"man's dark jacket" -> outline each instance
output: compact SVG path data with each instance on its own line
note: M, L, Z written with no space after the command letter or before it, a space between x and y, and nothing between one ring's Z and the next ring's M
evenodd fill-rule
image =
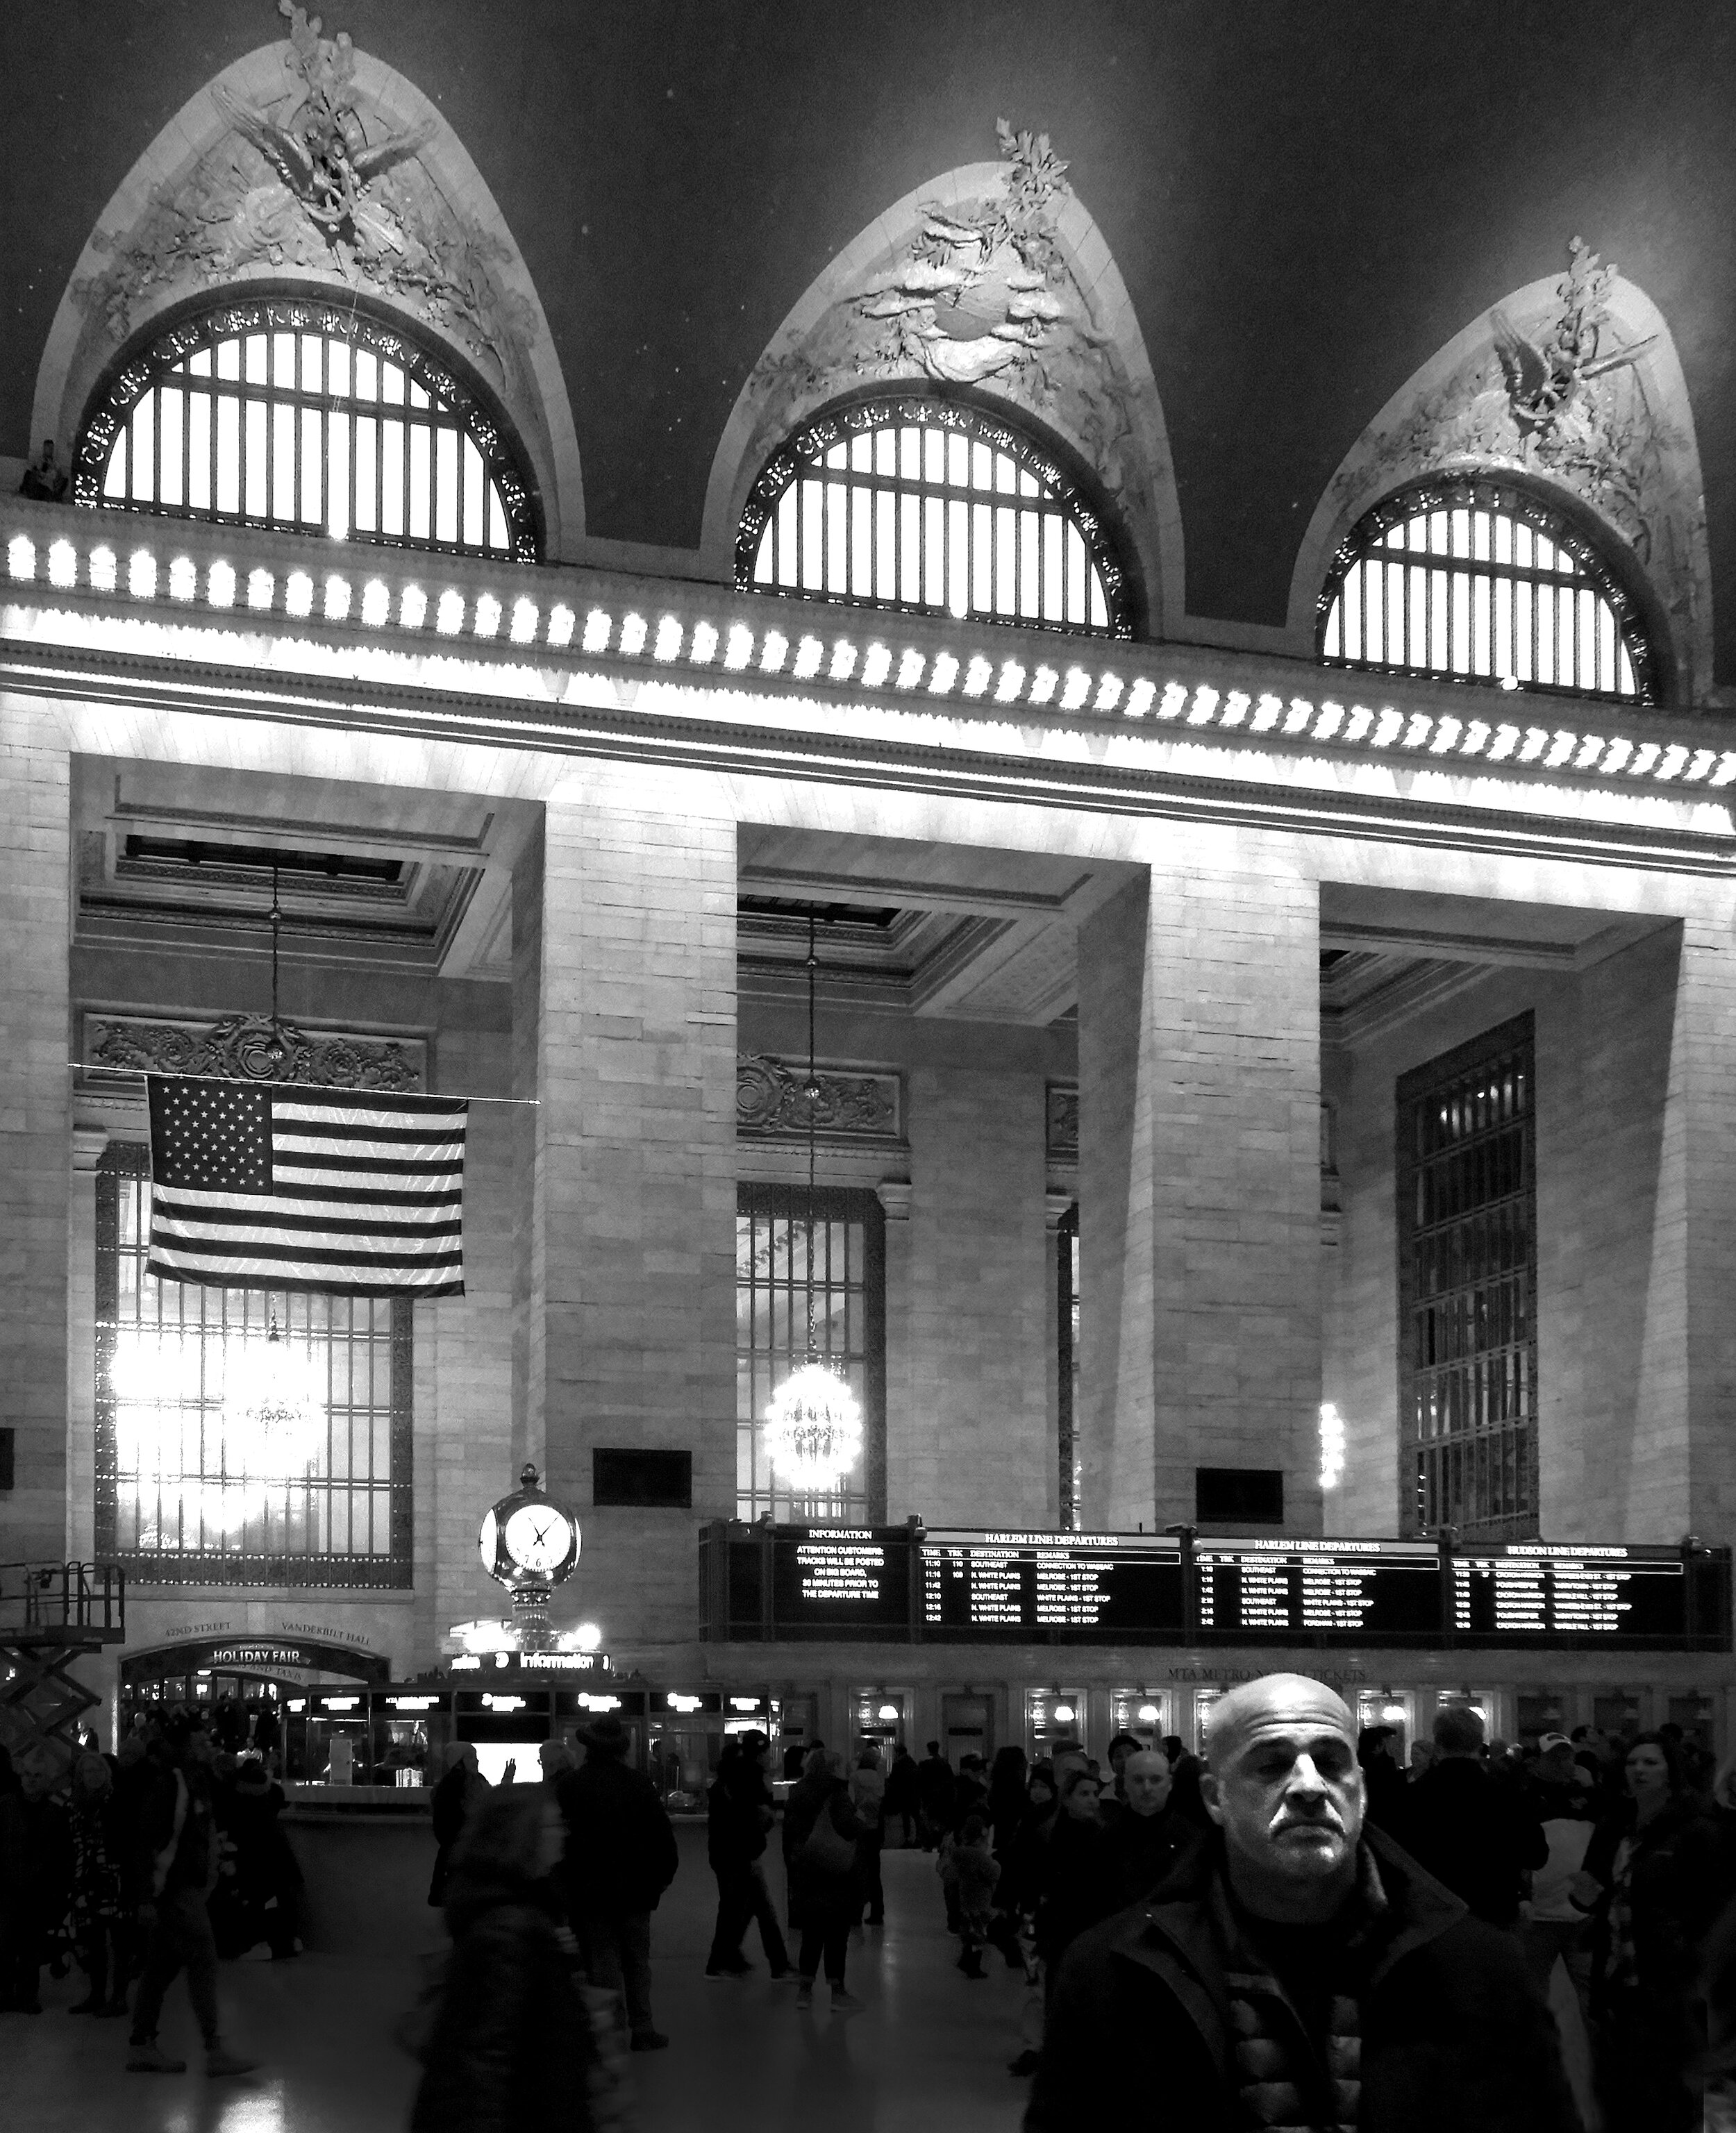
M1582 2133L1563 2070L1554 2018L1530 1982L1516 1940L1468 1915L1464 1905L1377 1830L1364 1832L1387 1906L1373 1936L1361 1990L1361 2133ZM1051 2005L1025 2133L1077 2133L1080 2126L1142 2124L1160 2097L1165 2122L1197 2133L1233 2133L1243 2125L1231 2003L1219 1924L1225 1897L1222 1840L1215 1834L1184 1856L1173 1875L1145 1900L1080 1936L1068 1952ZM1295 2027L1299 2050L1306 2049L1285 2002L1274 2017Z
M1420 1864L1465 1902L1474 1915L1496 1925L1510 1926L1517 1918L1521 1871L1547 1864L1548 1846L1531 1790L1506 1778L1497 1778L1477 1760L1454 1755L1440 1760L1410 1788L1398 1821L1388 1832Z
M651 1911L674 1877L679 1858L673 1827L649 1779L616 1758L592 1750L581 1769L562 1774L557 1794L568 1828L562 1890L573 1915L599 1913L617 1916Z

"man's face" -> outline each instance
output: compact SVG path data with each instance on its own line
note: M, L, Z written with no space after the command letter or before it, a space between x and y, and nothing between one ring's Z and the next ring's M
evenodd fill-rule
M1127 1756L1122 1773L1126 1799L1133 1813L1145 1818L1160 1814L1168 1804L1171 1787L1171 1773L1167 1758L1157 1750L1140 1750Z
M1347 1871L1360 1835L1364 1810L1363 1777L1357 1762L1352 1721L1340 1701L1324 1687L1291 1676L1255 1685L1215 1715L1202 1797L1244 1880L1256 1886L1296 1892L1339 1878Z

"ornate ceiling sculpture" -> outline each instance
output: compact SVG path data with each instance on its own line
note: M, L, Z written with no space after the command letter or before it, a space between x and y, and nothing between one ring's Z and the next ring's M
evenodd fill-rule
M822 1138L896 1141L901 1136L899 1083L896 1072L826 1069L813 1078L818 1094L813 1110L814 1130ZM769 1055L740 1055L737 1062L737 1134L774 1139L806 1139L809 1124L808 1081L805 1062L790 1062Z
M1075 196L1046 134L1015 132L1004 118L996 122L1001 155L997 175L952 202L923 201L914 229L870 271L837 293L818 317L775 340L748 382L755 439L747 456L757 467L808 412L870 382L895 380L980 388L1028 410L1076 445L1125 516L1150 508L1150 477L1131 410L1140 391L1120 358L1097 283L1082 274L1060 224Z
M418 158L433 133L432 125L394 130L355 83L355 53L348 34L323 38L321 21L291 0L277 0L290 27L282 63L289 81L282 98L258 107L216 85L210 98L229 129L177 185L160 189L129 234L101 245L110 263L74 291L87 314L102 317L114 343L126 340L138 319L171 300L226 282L248 268L330 279L390 298L464 348L494 388L516 401L527 384L528 349L538 328L534 307L495 271L514 254L498 236L456 209Z
M90 1015L86 1019L85 1062L95 1068L398 1091L419 1091L424 1084L421 1042L376 1039L345 1034L309 1033L291 1023L258 1015L236 1015L212 1023Z

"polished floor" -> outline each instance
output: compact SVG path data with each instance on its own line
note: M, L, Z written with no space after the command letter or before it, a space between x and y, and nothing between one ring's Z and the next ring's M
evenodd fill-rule
M991 1957L987 1981L968 1984L954 1968L957 1944L946 1935L933 1859L914 1851L887 1855L888 1922L852 1941L847 1982L867 2005L852 2018L831 2015L822 1985L812 2014L796 2011L792 1986L773 1985L762 1966L742 1982L706 1981L702 1971L713 1916L713 1883L705 1865L702 1830L683 1829L682 1870L656 1919L654 2005L672 2049L631 2061L640 2133L746 2133L812 2124L830 2133L890 2133L919 2119L957 2133L1014 2133L1027 2086L1008 2074L1028 2000L1021 1977ZM127 2024L68 2016L83 1979L45 1980L45 2013L36 2017L0 2014L0 2123L30 2133L383 2133L406 2125L418 2069L393 2045L390 2028L416 1990L414 1951L397 1958L313 1952L291 1964L228 1963L220 1972L226 2041L263 2063L245 2081L206 2082L182 1986L172 1987L162 2034L165 2046L190 2058L186 2077L131 2077L123 2073Z

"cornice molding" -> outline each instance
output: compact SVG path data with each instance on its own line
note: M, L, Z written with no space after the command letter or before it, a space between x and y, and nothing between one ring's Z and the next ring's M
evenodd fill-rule
M1736 722L1342 671L1192 646L1127 645L562 569L529 570L12 500L0 514L0 671L18 691L41 696L427 738L1122 813L1150 814L1704 874L1736 871L1727 785L1736 779Z

